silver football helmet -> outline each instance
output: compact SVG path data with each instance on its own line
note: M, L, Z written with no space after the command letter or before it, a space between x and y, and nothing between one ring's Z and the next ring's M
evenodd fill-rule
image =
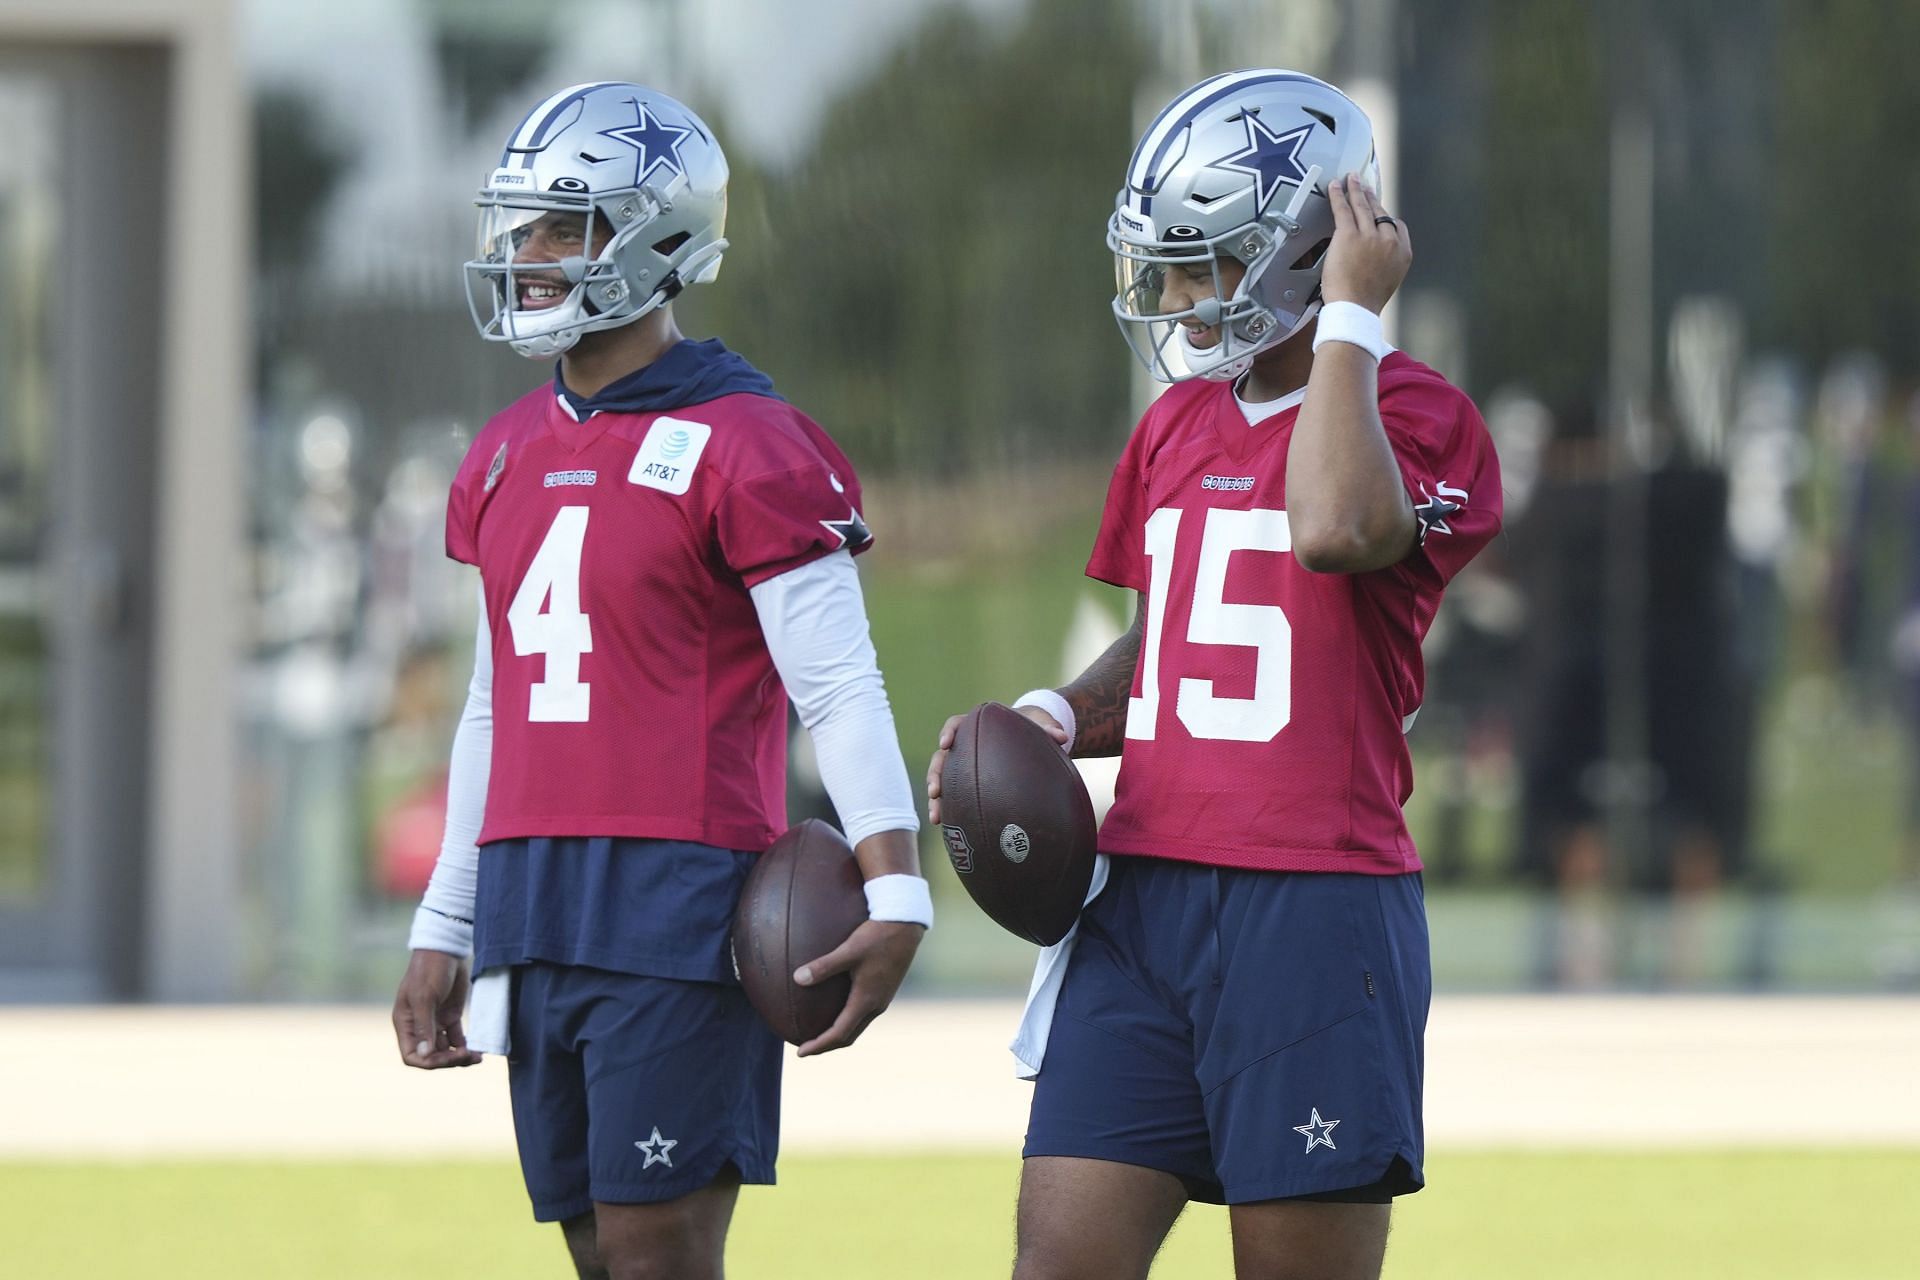
M510 342L522 355L548 359L571 349L584 333L626 325L669 301L687 285L714 280L724 251L728 164L711 131L690 109L664 94L631 83L599 82L567 88L540 103L514 131L476 201L480 208L478 256L464 265L470 311L483 339Z
M1378 191L1379 173L1371 124L1359 107L1335 87L1310 76L1271 68L1221 74L1191 87L1160 112L1136 147L1108 227L1108 245L1115 255L1118 286L1112 309L1129 344L1154 377L1169 383L1198 375L1217 380L1238 377L1257 355L1292 336L1319 312L1321 266L1335 227L1326 195L1326 182L1354 171ZM1162 288L1168 268L1212 273L1214 294L1181 311L1162 312ZM1246 273L1229 295L1221 289L1223 258L1240 262ZM1196 347L1184 320L1208 329L1218 326L1218 342Z

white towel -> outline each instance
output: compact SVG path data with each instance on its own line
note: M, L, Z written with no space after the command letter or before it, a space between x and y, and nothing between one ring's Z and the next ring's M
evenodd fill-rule
M1059 942L1040 951L1019 1027L1009 1047L1014 1057L1016 1079L1032 1079L1038 1076L1045 1053L1058 996L1077 937L1078 920ZM1109 874L1109 861L1106 855L1098 853L1084 906L1095 900L1106 886Z
M490 968L473 978L464 1022L468 1048L479 1053L506 1055L510 1047L510 1017L511 967Z

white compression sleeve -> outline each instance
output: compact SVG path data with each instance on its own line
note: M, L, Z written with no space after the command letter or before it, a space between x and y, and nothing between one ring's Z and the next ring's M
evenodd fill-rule
M429 949L464 955L471 954L478 860L477 839L483 824L490 769L493 724L491 699L492 671L490 631L482 592L475 646L475 663L466 703L454 738L449 769L447 812L441 851L412 926L409 943L411 949Z
M880 831L918 829L918 819L886 692L870 636L858 574L850 554L840 550L750 588L768 651L806 729L812 737L823 781L852 845Z

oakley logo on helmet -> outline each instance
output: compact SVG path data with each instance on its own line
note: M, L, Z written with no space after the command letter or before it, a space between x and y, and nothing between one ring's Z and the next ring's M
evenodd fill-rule
M589 189L588 184L581 178L570 176L562 176L555 179L548 184L550 190L578 193L586 193Z
M1197 240L1203 237L1203 233L1199 228L1188 225L1178 225L1167 228L1165 235L1168 240Z

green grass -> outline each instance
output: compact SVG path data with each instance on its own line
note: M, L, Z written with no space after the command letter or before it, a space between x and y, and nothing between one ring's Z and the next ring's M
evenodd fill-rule
M1398 1280L1531 1278L1673 1280L1715 1277L1875 1280L1914 1274L1906 1220L1920 1176L1920 1151L1642 1154L1483 1154L1442 1156L1429 1164L1430 1189L1398 1207L1386 1274ZM475 1278L569 1276L557 1231L532 1224L514 1165L502 1162L421 1163L0 1163L0 1271L23 1280L71 1276L287 1280L455 1275ZM782 1187L745 1191L729 1251L730 1274L740 1280L829 1280L1005 1276L1009 1269L1017 1160L1001 1156L793 1158L782 1163ZM1183 1217L1154 1271L1157 1280L1231 1275L1226 1214L1215 1207L1194 1207Z

